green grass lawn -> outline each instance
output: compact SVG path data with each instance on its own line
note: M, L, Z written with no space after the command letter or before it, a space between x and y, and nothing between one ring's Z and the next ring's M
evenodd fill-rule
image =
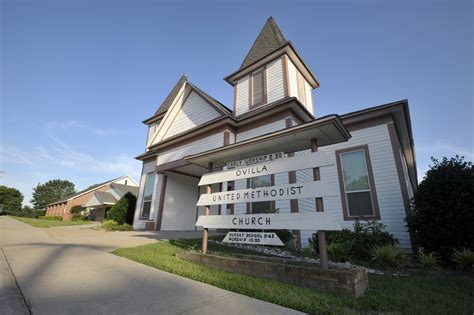
M324 293L314 290L276 281L257 278L210 268L180 259L174 256L177 252L200 248L200 240L183 240L179 241L165 241L132 248L117 249L113 253L120 256L172 273L206 283L221 288L312 314L344 314L367 313L442 314L472 314L474 310L474 275L440 275L388 276L381 276L369 275L369 291L362 297L355 299L345 295ZM253 254L248 251L231 249L225 246L209 243L209 251L236 251L242 254Z
M15 219L24 223L26 223L35 227L46 228L57 226L62 226L81 225L94 223L90 221L62 221L46 220L31 218L22 217L10 216L10 217Z

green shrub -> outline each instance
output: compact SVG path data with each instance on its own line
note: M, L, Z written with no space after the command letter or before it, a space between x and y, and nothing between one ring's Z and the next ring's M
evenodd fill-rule
M423 269L430 270L437 269L439 266L439 260L438 256L434 253L424 253L422 250L418 256L418 260L422 266Z
M102 224L102 228L103 228L108 231L132 231L133 229L134 228L130 225L125 223L120 225L115 221L111 220L105 220Z
M60 221L64 220L63 219L63 217L59 216L39 216L38 218L42 220Z
M389 244L394 244L398 243L397 239L391 234L386 231L384 225L376 221L360 222L356 220L353 226L353 231L346 229L339 231L330 231L326 232L326 239L327 243L344 243L347 248L349 248L348 257L350 259L363 260L367 260L371 258L371 251L376 246L381 246ZM315 251L319 253L319 243L317 233L315 233L309 241Z
M110 209L107 215L108 219L114 220L120 225L125 224L123 223L131 224L133 223L133 219L136 203L136 197L131 193L127 193Z
M465 248L461 250L454 250L452 257L452 261L456 263L458 269L466 271L474 271L474 252L468 249Z
M413 212L407 218L409 230L414 233L416 242L427 251L439 253L440 257L447 262L451 260L454 248L467 248L474 251L474 169L473 164L456 155L454 158L449 159L445 158L441 161L432 158L433 164L427 172L425 177L418 186L413 198Z
M118 223L116 221L112 220L104 220L102 224L102 228L104 228L106 230L111 231L118 226Z
M350 254L351 244L348 242L333 242L327 245L327 247L328 255L330 259L331 260L337 262L344 262L348 260L349 260L349 252Z
M397 268L402 267L405 265L407 258L404 251L400 248L392 244L386 244L388 245L378 246L374 247L371 252L372 259L378 267L387 268Z

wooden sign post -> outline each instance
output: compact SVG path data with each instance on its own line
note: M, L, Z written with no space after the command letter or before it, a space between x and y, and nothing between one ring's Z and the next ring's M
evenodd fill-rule
M330 189L327 183L320 179L320 167L328 166L333 164L324 152L318 152L317 139L311 139L311 149L312 153L283 158L281 152L230 163L233 169L212 173L213 166L210 162L208 167L209 173L202 176L198 186L207 186L207 193L200 196L196 206L205 206L204 215L199 217L195 225L203 227L202 253L207 254L208 234L208 228L243 230L247 229L268 230L274 229L305 230L317 230L319 242L321 269L328 269L328 263L325 230L341 230L340 226L332 218L329 213L324 213L323 197L334 196L336 192ZM304 198L315 198L316 212L302 213L244 214L246 215L209 215L211 205L243 203L269 201L299 199ZM211 184L251 178L253 177L306 169L313 168L313 182L287 184L212 193ZM237 240L242 243L247 242L265 244L279 245L280 243L267 232L250 234L246 232L241 233L237 232L227 236L225 241Z
M207 253L208 241L208 228L206 227L204 228L203 229L202 249L202 253L205 254ZM210 212L210 205L205 205L205 216L209 216ZM211 194L212 193L212 189L210 184L208 184L206 188L207 194ZM213 168L213 164L211 161L208 165L208 172L211 173Z

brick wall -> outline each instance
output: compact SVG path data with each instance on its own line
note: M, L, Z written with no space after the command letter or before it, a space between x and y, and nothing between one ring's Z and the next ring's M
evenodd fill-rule
M93 195L96 191L106 191L110 189L110 184L101 187L93 190L85 194L75 198L66 202L61 203L49 206L47 209L46 216L62 216L64 220L72 220L72 215L70 211L73 207L78 205L81 206L85 204Z

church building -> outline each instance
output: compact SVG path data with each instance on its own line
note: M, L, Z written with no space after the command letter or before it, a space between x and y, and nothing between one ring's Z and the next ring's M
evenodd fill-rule
M195 206L201 193L205 193L205 187L197 187L201 175L228 168L229 162L277 152L289 157L311 153L310 140L317 137L318 151L325 152L333 164L323 168L318 176L327 182L334 195L319 202L314 198L243 203L211 206L211 215L244 214L259 213L277 209L278 213L311 212L325 210L342 228L352 228L355 220L381 222L399 241L401 247L408 251L412 250L412 241L406 226L405 218L410 210L410 200L417 185L417 176L414 146L408 103L406 99L347 113L336 113L322 117L316 116L313 90L319 89L319 82L290 41L286 39L274 20L270 16L238 70L224 78L233 88L233 104L224 105L193 84L183 75L153 115L142 122L148 126L146 145L143 153L136 157L143 164L133 228L160 231L194 231L197 218L204 213L204 208ZM217 192L305 182L314 180L313 168L261 176L212 185L212 192ZM306 246L314 230L295 231L300 246Z

